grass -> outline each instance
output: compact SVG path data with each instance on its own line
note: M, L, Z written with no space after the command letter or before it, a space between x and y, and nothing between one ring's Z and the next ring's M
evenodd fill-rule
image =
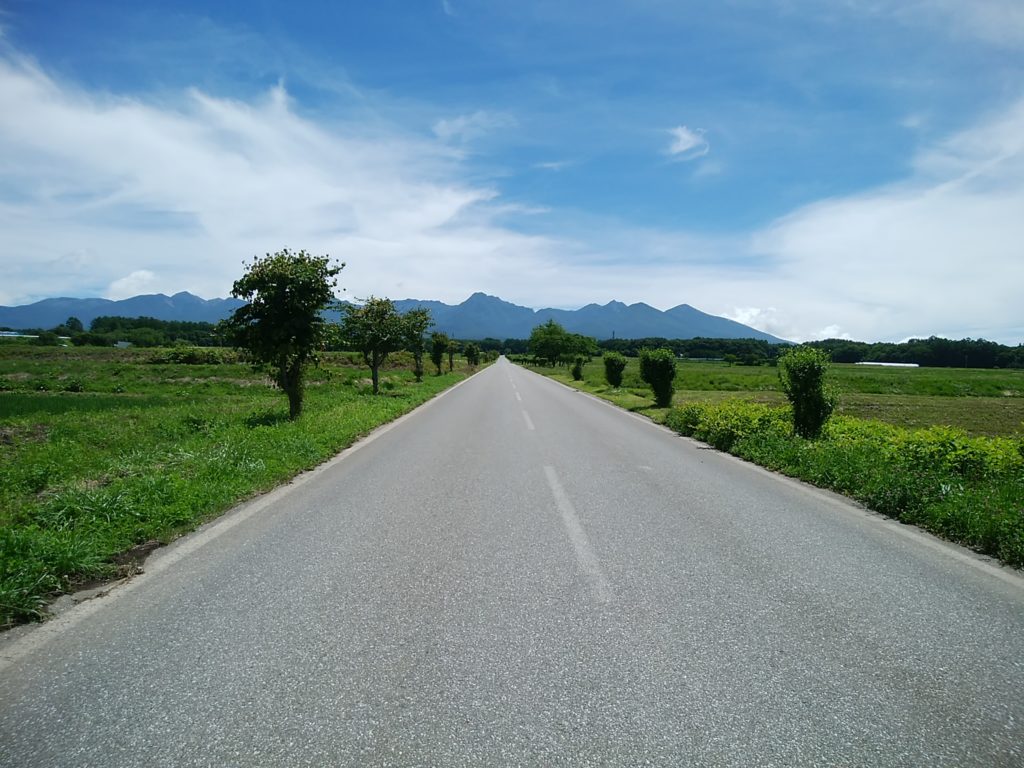
M844 365L833 365L832 378L840 394L839 414L879 421L910 428L944 425L956 426L975 436L1013 436L1024 429L1024 370L941 369L929 368L905 369ZM715 403L736 399L752 402L781 405L785 403L775 368L735 366L717 362L684 362L678 365L673 406L697 402ZM668 410L654 408L649 388L640 380L636 359L629 359L621 388L611 388L605 381L602 361L598 358L585 365L583 382L574 382L567 367L539 367L534 370L599 396L629 410L640 411L661 422Z
M0 627L44 617L47 603L55 596L92 581L117 577L135 567L126 554L147 541L167 542L244 500L319 464L376 427L414 408L468 375L465 366L441 376L427 375L419 385L402 366L382 372L382 394L371 395L367 369L355 367L349 354L329 354L323 366L310 372L302 419L288 421L286 398L263 378L228 354L224 363L194 365L160 362L159 351L14 347L0 348Z
M747 369L712 363L681 363L672 409L654 409L651 394L639 381L635 360L631 360L621 388L608 387L600 359L587 365L582 382L573 382L567 369L539 368L539 372L651 417L676 431L763 466L852 497L879 512L926 529L1019 568L1024 566L1024 371L995 371L940 369L873 369L860 366L834 366L834 381L840 393L840 406L820 440L806 441L792 434L791 415L771 368Z

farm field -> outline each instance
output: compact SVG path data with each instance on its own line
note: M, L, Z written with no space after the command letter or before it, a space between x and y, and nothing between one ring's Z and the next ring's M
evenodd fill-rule
M839 414L913 428L941 425L955 426L975 436L1012 436L1024 430L1024 370L943 369L933 368L890 368L837 364L832 366L832 379L840 394ZM716 403L736 399L773 405L785 404L775 368L766 366L748 367L717 362L685 361L679 364L675 381L676 390L673 402L675 406L696 402ZM583 382L573 382L568 367L536 367L531 369L598 395L630 410L639 410L660 421L667 410L654 408L649 388L640 380L636 359L629 359L621 388L616 390L606 384L602 359L596 358L585 365Z
M676 431L773 470L840 492L883 514L923 528L1019 568L1024 564L1024 371L872 368L848 365L833 365L830 377L840 396L840 404L818 440L806 440L793 435L790 412L773 369L732 367L721 363L681 362L678 369L672 408L655 408L650 390L639 380L637 360L630 360L620 389L607 386L601 359L586 365L583 381L574 382L567 368L540 368L539 372L646 415Z
M382 375L382 394L371 395L368 369L355 365L356 355L329 352L320 368L310 369L303 416L296 423L287 420L287 399L229 350L122 350L103 348L42 348L0 343L0 627L41 617L50 598L89 583L131 573L141 555L225 511L241 500L267 490L319 464L376 427L408 411L467 376L472 370L457 360L456 371L415 383L402 355Z

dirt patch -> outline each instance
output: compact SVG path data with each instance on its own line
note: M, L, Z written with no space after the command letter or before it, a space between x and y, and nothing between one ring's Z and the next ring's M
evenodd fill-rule
M50 429L47 425L41 424L36 424L28 426L8 426L0 427L0 445L16 445L25 443L44 442L49 438Z
M118 577L124 577L134 575L142 572L142 565L146 558L156 549L164 545L159 541L154 539L137 545L123 552L116 555L112 558L114 564L118 566Z

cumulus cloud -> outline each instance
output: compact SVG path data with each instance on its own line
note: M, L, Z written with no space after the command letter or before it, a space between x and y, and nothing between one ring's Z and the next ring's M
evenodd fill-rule
M668 154L680 160L689 160L706 155L710 150L710 146L704 136L704 131L700 129L692 130L685 125L681 125L667 130L671 137L671 141L667 150Z
M634 226L576 211L538 217L529 201L504 201L494 186L473 180L450 145L376 125L372 133L356 124L315 122L301 115L282 85L251 101L230 100L197 90L160 102L87 92L52 78L27 61L0 57L0 258L4 266L0 305L58 295L119 297L139 292L188 290L208 298L226 295L248 257L285 246L329 254L348 264L339 281L352 296L378 295L459 301L479 289L528 306L573 306L616 299L667 308L684 302L795 341L827 335L891 340L919 333L980 336L1017 343L1024 328L1019 292L1024 282L1024 216L1024 101L918 152L904 181L803 207L756 231L719 236ZM455 143L496 122L481 111L440 123L436 135ZM671 135L679 157L708 152L703 134L680 125Z
M487 205L497 195L491 187L461 182L453 156L443 147L395 131L366 134L359 126L315 124L297 114L282 85L252 103L220 98L194 89L171 105L85 92L52 78L28 61L0 58L0 158L4 175L0 190L0 257L11 280L0 291L0 303L17 303L51 295L116 294L143 272L161 276L164 291L190 290L205 296L225 295L247 257L288 245L331 254L350 263L342 280L362 293L391 294L388 274L404 274L407 284L422 276L424 293L440 287L426 259L440 258L453 274L464 274L467 294L481 284L477 278L502 258L520 251L527 257L544 239L524 237L496 226ZM458 279L443 294L460 289Z
M116 300L130 298L136 295L159 292L162 281L156 274L148 270L136 270L130 274L112 282L105 292L105 297Z

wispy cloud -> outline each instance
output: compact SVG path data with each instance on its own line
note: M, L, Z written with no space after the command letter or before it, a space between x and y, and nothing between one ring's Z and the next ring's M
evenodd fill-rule
M679 160L689 160L706 155L710 150L710 146L704 135L704 131L700 129L693 130L684 125L681 125L668 130L671 140L667 150L668 154Z
M457 15L455 10L450 0L442 0L441 4L443 12L448 16L453 16Z
M561 161L548 161L535 163L533 167L541 170L560 171L572 165L572 162L567 160L563 160Z
M436 121L433 127L434 134L443 141L467 142L479 138L497 130L509 127L515 124L514 118L508 114L491 112L481 110L447 119L443 119Z

